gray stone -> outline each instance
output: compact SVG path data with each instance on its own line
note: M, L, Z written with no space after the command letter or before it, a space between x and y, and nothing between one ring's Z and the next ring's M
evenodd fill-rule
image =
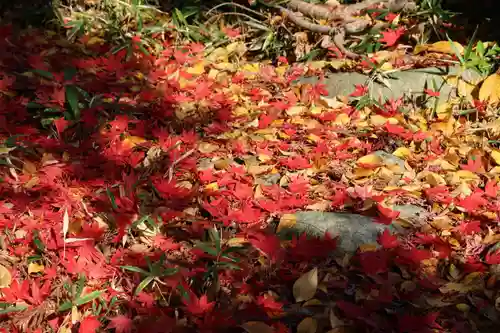
M289 231L301 233L305 233L309 236L323 237L327 231L331 236L337 237L337 252L340 254L354 254L360 245L367 244L372 244L377 242L378 236L386 230L390 231L397 234L402 232L402 228L395 223L388 225L375 222L373 218L357 214L343 213L308 211L295 212L296 222L293 228ZM392 208L400 212L400 218L408 220L418 220L425 219L427 213L424 209L417 206L409 205L400 205Z
M434 90L434 84L440 93L439 100L447 100L452 97L456 96L456 89L447 83L445 79L446 75L460 75L463 80L467 82L475 82L481 79L481 75L475 71L471 70L462 71L458 65L451 67L435 67L416 69L397 71L389 74L383 79L386 84L380 81L373 81L368 74L353 72L339 72L329 73L323 81L329 93L329 97L342 96L349 96L354 90L356 85L368 85L371 96L376 99L386 100L391 98L395 99L409 94L416 99L419 96L425 97L424 89L430 89ZM313 84L318 81L318 77L303 77L298 80L299 83L308 83ZM434 103L434 99L428 99L428 102Z
M401 171L405 170L405 161L396 156L392 154L386 152L382 150L380 150L378 151L373 152L373 154L379 157L388 165L398 165Z

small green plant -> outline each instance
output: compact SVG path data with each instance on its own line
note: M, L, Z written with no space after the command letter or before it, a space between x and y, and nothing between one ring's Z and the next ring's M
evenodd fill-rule
M221 232L215 227L208 230L208 241L196 243L195 248L201 250L207 255L208 255L206 269L203 279L206 283L210 281L214 284L218 286L219 272L222 270L230 269L231 270L238 270L241 268L237 265L241 260L234 255L237 253L245 250L245 247L228 245L228 242L224 242L221 237Z
M425 22L426 25L431 27L432 31L439 40L445 39L445 36L441 29L442 29L443 22L449 22L452 17L457 14L447 10L442 7L442 0L421 0L419 4L419 8L416 12L411 14L410 17L414 17L420 22ZM423 34L422 38L421 43L425 43L430 36L428 32L427 34Z
M100 297L104 290L96 290L84 295L82 295L83 290L85 286L86 280L85 276L81 275L79 279L73 284L68 283L64 283L64 287L68 293L70 297L70 299L61 304L58 309L59 312L63 312L69 310L73 307L78 307L86 304L92 302Z
M133 266L121 266L121 268L127 271L138 273L142 275L143 279L136 288L135 293L137 295L150 284L155 281L161 283L161 278L171 276L177 273L179 269L170 267L165 267L166 256L163 253L160 258L157 262L152 263L149 257L145 258L148 267L148 271L139 267Z
M82 107L83 108L91 106L95 101L88 93L74 83L69 83L73 79L77 73L76 69L72 68L67 68L64 72L64 81L69 82L64 85L64 107L61 107L54 105L47 106L43 101L36 100L27 104L28 109L38 112L34 117L39 118L43 127L53 124L51 123L62 116L67 120L73 120L77 121L80 119ZM56 80L53 74L47 71L36 69L31 72L47 80Z
M495 43L485 43L481 41L475 42L477 31L477 27L468 44L464 50L463 56L457 49L448 36L448 39L452 46L462 68L465 69L471 69L475 70L483 76L487 76L495 71L498 61L498 57L500 54L500 47Z

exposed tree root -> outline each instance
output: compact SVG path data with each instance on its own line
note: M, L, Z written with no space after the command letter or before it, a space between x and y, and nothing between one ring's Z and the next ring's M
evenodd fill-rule
M347 50L345 46L345 39L346 35L359 34L371 27L384 28L384 25L374 25L374 23L363 18L355 17L359 12L376 5L382 6L396 12L415 8L415 3L411 0L367 0L351 5L340 5L336 3L334 6L327 6L308 3L301 0L290 0L287 5L287 8L280 7L281 13L291 22L301 28L315 33L333 35L333 42L337 48L349 58L359 58L359 55ZM330 25L323 25L315 23L305 17L315 20L327 20Z

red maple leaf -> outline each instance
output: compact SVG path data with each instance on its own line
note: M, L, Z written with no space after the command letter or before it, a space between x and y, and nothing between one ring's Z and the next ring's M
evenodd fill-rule
M467 273L478 272L484 272L488 270L487 266L482 263L481 260L475 257L472 256L467 259L463 266L463 271Z
M243 201L248 199L252 197L253 195L253 187L249 185L239 182L235 184L235 187L232 193L236 198Z
M291 181L288 185L288 188L292 193L300 195L306 195L309 188L309 182L305 177L296 176L292 177Z
M258 296L256 302L256 303L263 308L270 317L274 317L281 314L283 309L283 303L276 301L272 296L265 294L266 295Z
M484 191L486 195L490 197L495 198L497 197L498 189L499 191L500 187L496 181L492 180L488 180L488 182L486 183Z
M161 196L166 199L180 199L188 197L192 193L188 188L179 186L175 181L169 181L165 179L159 179L152 183Z
M414 248L412 248L408 250L406 249L399 249L397 253L401 256L398 258L404 262L418 265L424 260L430 259L432 256L431 252L427 250L420 249Z
M282 249L280 240L278 236L261 232L253 231L249 231L246 235L247 240L249 241L252 246L261 251L264 255L273 260L275 260L281 257L283 253L283 249Z
M484 198L483 197L483 193L478 191L477 191L463 199L459 200L457 204L468 212L474 212L474 211L479 209L483 206L487 204L489 202Z
M132 326L133 320L128 317L123 315L119 315L110 319L109 318L110 322L107 327L109 329L115 329L115 333L130 333L132 330Z
M385 127L389 133L399 135L397 134L402 134L406 132L406 130L403 126L399 125L392 124L388 122L385 125Z
M441 326L435 322L439 314L440 313L430 313L423 316L418 316L407 314L401 315L398 319L399 332L415 333L422 332L426 332L441 331Z
M153 242L154 246L162 250L162 251L175 250L180 249L181 245L177 243L175 243L174 239L170 237L165 237L164 235L158 234L154 236L153 237Z
M430 89L424 89L424 93L432 97L438 97L440 96L440 92L438 91L434 91Z
M65 120L64 117L60 117L62 118L55 119L53 122L56 128L56 130L59 136L60 137L62 133L66 129L69 124L69 121Z
M96 316L89 316L85 318L80 322L80 324L79 333L96 333L97 329L100 327L100 323Z
M230 211L227 216L229 220L233 220L240 223L256 223L260 221L263 217L262 211L260 209L254 208L248 203L245 202L241 208L237 210Z
M367 310L355 304L341 300L336 302L336 304L341 311L349 318L353 319L362 318L368 318L369 314Z
M485 257L485 262L490 265L496 265L500 264L500 251L495 251L491 253L487 253Z
M215 302L208 302L208 298L207 295L203 295L199 298L194 294L192 293L189 301L183 301L186 306L186 310L190 313L196 316L198 316L202 315L211 311L215 305Z
M389 259L388 252L384 251L370 251L364 252L359 254L359 258L362 269L365 274L371 275L375 275L379 273L383 273L388 271Z
M455 231L462 234L469 235L476 233L480 233L481 231L481 222L476 220L474 221L465 221L463 222L458 226L454 228Z
M434 202L446 204L450 204L453 200L454 199L450 196L448 188L445 186L436 186L438 187L428 188L430 189L425 189L424 192L430 200Z
M467 170L473 172L477 172L482 169L482 165L481 160L479 157L471 157L473 158L469 158L467 163L466 165L462 164L461 167L463 170Z
M405 27L399 27L398 29L394 30L388 30L381 32L381 33L383 37L378 41L386 43L384 44L389 47L395 45L398 39L403 35L405 31Z
M389 12L384 18L387 22L391 22L395 20L395 19L400 15L395 13Z
M153 308L153 307L155 303L155 299L153 295L141 291L137 296L137 301L141 303L143 307L148 308L148 309Z
M341 188L338 189L337 188L334 194L330 199L332 201L331 205L335 208L340 208L344 205L347 200L349 196L347 191L345 189Z
M373 197L374 193L372 191L373 187L372 185L368 185L360 186L356 185L355 184L354 189L350 188L348 190L349 195L354 198L358 198L364 200L366 200Z
M305 158L300 156L295 157L283 159L282 158L281 163L287 167L292 170L297 170L310 168L311 166L309 160Z
M384 249L388 249L395 248L399 246L399 242L397 236L395 235L391 235L390 231L387 228L378 238L378 242Z
M259 124L258 128L260 129L264 129L268 127L276 118L274 115L264 113L260 115L259 120Z
M381 214L382 215L375 219L376 222L388 225L392 223L392 219L393 220L399 217L400 213L399 211L395 211L389 208L385 207L380 204L377 204L377 208Z
M367 93L369 89L368 86L359 84L356 84L355 87L355 91L348 96L356 97L360 97L363 96Z
M291 246L287 249L289 254L293 259L298 260L309 261L314 258L316 259L323 258L328 256L336 249L337 245L336 239L332 238L330 234L326 231L324 238L320 239L312 237L308 237L304 232L298 237L294 235L291 242Z

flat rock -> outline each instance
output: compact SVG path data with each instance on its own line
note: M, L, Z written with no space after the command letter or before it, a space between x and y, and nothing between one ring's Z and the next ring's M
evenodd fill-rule
M285 231L286 232L306 233L308 236L319 237L323 237L327 231L331 236L337 237L337 252L340 254L354 254L359 247L364 244L373 244L377 243L378 236L386 230L388 230L392 233L402 233L402 228L396 223L386 225L375 222L374 218L357 214L328 212L308 211L303 211L294 213L296 221L294 227ZM426 218L428 214L426 210L420 207L413 205L399 205L392 208L400 212L400 218L409 221L420 221Z
M386 152L382 150L378 150L378 151L373 152L373 155L380 157L384 162L387 165L397 165L401 171L405 170L405 161L402 159L392 154Z
M460 75L465 82L472 82L480 79L479 74L470 70L461 71L459 66L451 67L433 67L407 70L397 71L389 74L385 79L385 84L379 81L370 80L370 75L356 72L336 72L327 74L324 80L321 82L325 84L330 97L343 96L349 96L355 89L355 85L363 85L369 87L369 92L373 98L378 100L380 98L383 100L399 98L406 94L410 94L415 98L420 97L425 97L424 89L430 89L434 90L434 84L440 93L439 100L445 101L452 97L456 96L456 89L446 81L446 75ZM317 77L303 77L298 80L299 83L306 83L313 84L319 81ZM428 99L428 102L434 103L433 99Z

